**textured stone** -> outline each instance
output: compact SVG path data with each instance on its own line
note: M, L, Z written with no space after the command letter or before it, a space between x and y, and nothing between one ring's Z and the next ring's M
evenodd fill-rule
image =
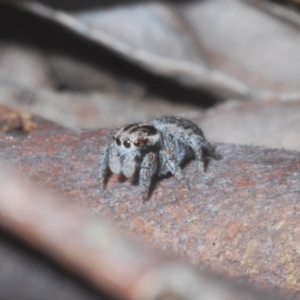
M105 130L72 132L63 130L48 132L44 136L38 130L28 137L0 134L0 156L18 169L20 173L49 189L66 196L69 201L113 221L130 235L137 236L146 244L178 257L204 270L209 270L248 282L271 291L296 294L299 290L299 248L300 228L298 223L300 208L299 200L300 162L300 152L225 144L217 144L217 150L223 159L218 161L214 160L208 164L205 178L199 176L196 165L193 161L187 164L184 170L190 181L192 187L189 192L179 185L173 177L157 180L150 200L144 206L139 196L138 187L117 176L109 177L106 194L100 194L97 173L97 162L100 149L109 139L109 131Z
M113 227L108 220L96 218L79 209L67 205L57 197L52 197L29 185L24 183L1 165L0 170L0 283L1 295L7 299L87 299L158 300L178 299L195 300L232 300L245 299L250 300L275 299L248 289L243 288L221 279L196 272L180 263L153 252L128 238L124 234Z

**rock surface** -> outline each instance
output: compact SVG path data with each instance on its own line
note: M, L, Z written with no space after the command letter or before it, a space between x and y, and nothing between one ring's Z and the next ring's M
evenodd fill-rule
M37 130L29 136L0 134L0 155L7 163L15 166L22 175L53 191L64 195L70 202L80 206L97 215L113 221L130 235L137 236L147 245L154 247L184 260L203 270L208 270L229 276L271 291L294 293L299 291L298 279L300 275L298 266L300 258L298 249L300 234L299 218L300 210L299 198L300 166L300 152L227 144L216 144L217 150L223 159L209 161L204 179L198 174L196 164L192 161L184 168L192 187L190 191L186 191L171 177L157 180L150 199L146 204L142 204L137 186L117 176L109 177L106 194L100 194L97 176L97 164L100 148L109 141L109 130L85 131L74 131L59 129L43 134Z

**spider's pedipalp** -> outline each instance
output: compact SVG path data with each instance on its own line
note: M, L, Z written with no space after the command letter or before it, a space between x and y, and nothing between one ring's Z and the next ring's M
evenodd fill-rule
M134 176L135 173L138 166L137 163L136 155L133 151L133 153L127 155L124 159L122 163L122 172L126 178L130 178Z
M112 173L116 174L120 174L121 172L121 165L120 154L116 147L112 146L108 149L110 149L108 163L110 169Z

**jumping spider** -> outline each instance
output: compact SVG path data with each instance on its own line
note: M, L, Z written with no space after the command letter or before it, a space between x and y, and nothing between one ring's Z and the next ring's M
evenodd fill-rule
M204 174L203 150L208 156L215 157L215 150L205 138L201 129L194 123L184 118L172 116L165 116L154 119L148 123L135 123L127 125L117 131L113 137L114 141L107 145L102 150L99 165L99 176L101 183L101 188L103 191L108 168L115 174L122 174L127 178L131 178L139 171L139 183L143 202L147 201L152 178L156 175L162 176L170 173L184 186L189 190L189 184L187 179L182 172L181 165L185 160L195 158L198 163L199 173Z

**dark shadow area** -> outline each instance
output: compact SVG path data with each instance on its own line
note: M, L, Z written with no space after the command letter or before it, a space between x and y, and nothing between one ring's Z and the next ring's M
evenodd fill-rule
M57 23L5 3L0 3L0 40L33 45L49 53L60 53L74 58L80 61L84 61L108 73L117 78L125 78L143 85L151 95L165 98L172 102L192 104L204 107L210 107L220 100L213 96L208 91L187 87L168 77L156 74L150 71L134 62L122 57L110 49L106 47L81 36Z
M268 2L274 2L274 3L282 5L290 8L293 9L300 11L300 2L296 0L268 0Z
M0 283L1 299L12 300L20 299L25 300L64 300L68 299L77 300L108 300L113 299L96 290L82 279L67 271L44 255L28 246L14 237L0 229Z

